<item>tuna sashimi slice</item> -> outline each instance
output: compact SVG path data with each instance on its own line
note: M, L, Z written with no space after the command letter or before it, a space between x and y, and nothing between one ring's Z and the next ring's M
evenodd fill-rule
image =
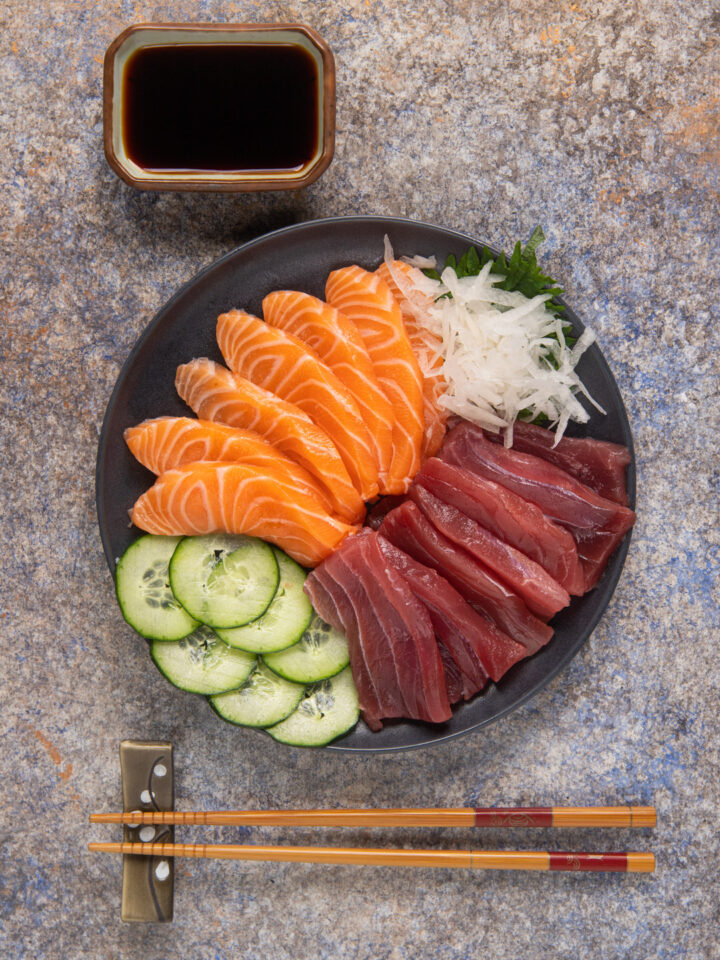
M564 470L605 498L624 506L628 505L626 470L631 461L630 452L625 446L588 437L582 438L571 437L565 434L556 445L554 432L534 424L518 421L514 424L512 449L539 457ZM489 439L501 442L502 437L488 434Z
M356 266L351 266L331 272L326 283L326 300L355 324L371 359L376 377L392 407L395 417L393 429L393 454L385 492L395 494L407 491L412 478L420 467L424 430L422 374L406 333L401 311L390 290L381 278Z
M570 594L538 564L494 535L454 506L440 500L422 486L414 484L410 492L410 496L436 528L449 539L469 552L514 590L536 616L547 620L570 603Z
M413 594L402 575L385 561L374 533L348 539L346 546L332 555L306 582L306 592L315 602L317 582L324 588L325 594L318 597L321 604L328 594L335 597L332 581L341 586L352 609L351 615L342 601L334 603L336 610L350 622L355 621L358 628L358 650L350 643L351 665L355 671L354 661L359 662L361 681L370 680L381 711L380 717L370 716L370 720L400 716L430 722L444 722L451 716L440 655L429 616L425 608Z
M131 512L132 522L145 532L168 535L191 535L224 532L256 536L275 544L304 566L314 566L335 550L344 538L357 529L329 515L317 500L303 492L280 471L273 472L269 466L260 467L223 463L194 463L162 474L151 488L138 499Z
M255 384L294 404L309 416L333 441L357 490L365 500L373 499L378 494L378 472L368 431L353 397L318 355L299 339L241 310L232 310L219 316L217 323L217 342L229 367Z
M384 263L375 271L386 283L400 306L407 335L423 376L424 434L422 452L423 460L434 455L440 447L446 431L447 412L439 403L439 399L446 391L445 379L440 372L443 362L441 351L441 340L417 320L414 310L395 280L387 263ZM392 269L404 277L409 284L414 268L400 260L392 262ZM429 296L426 301L427 306L432 305Z
M364 516L365 509L362 498L354 486L336 447L326 433L314 424L310 417L294 405L283 400L209 359L199 358L178 368L175 385L180 396L200 418L255 431L282 453L307 470L321 487L329 504L328 510L352 524Z
M408 500L390 512L385 518L379 530L380 534L419 562L434 569L447 579L466 600L490 618L500 629L526 648L529 656L550 640L553 634L552 628L531 613L523 601L473 556L455 544L437 530L423 514L416 504Z
M477 474L436 458L430 458L415 479L414 484L422 486L439 499L457 508L495 535L536 562L571 594L583 594L584 578L573 537L567 530L548 519L538 507L504 487ZM365 522L370 523L370 513Z
M516 663L528 655L526 648L498 629L492 622L472 608L452 585L434 569L418 562L380 535L379 542L385 556L405 577L414 593L427 607L437 635L442 640L458 669L470 684L476 683L478 691L484 684L484 677L487 673L496 683Z
M368 511L365 520L366 526L374 530L378 530L386 515L393 509L401 504L406 498L405 494L384 496L376 502Z
M266 322L300 339L319 356L351 394L368 430L379 475L380 492L385 492L385 482L392 458L392 432L395 419L391 406L376 377L369 355L356 326L338 310L321 300L308 294L294 291L275 291L263 299L263 315Z
M360 640L360 628L355 610L368 602L361 583L348 583L348 591L360 596L358 600L353 604L345 587L328 572L321 564L306 580L305 589L315 609L321 617L337 629L345 632L348 642L351 670L358 695L359 705L366 723L372 730L377 731L382 728L383 709L372 681Z
M443 670L445 686L448 702L452 705L462 700L469 700L482 687L474 688L463 675L448 649L442 641L438 639L437 643Z
M321 485L304 469L265 440L255 431L236 428L206 420L199 420L183 417L162 417L145 421L125 431L124 438L129 448L138 461L157 475L193 462L206 461L243 463L259 467L267 466L274 470L281 470L304 492L320 501L328 512L332 512L332 505Z
M425 607L415 596L401 573L385 562L376 534L368 534L348 543L348 551L340 551L341 558L353 572L365 581L372 604L372 621L380 626L386 643L390 645L396 665L398 684L409 711L405 717L437 723L447 721L451 715L446 695L442 665L431 620Z
M501 484L536 505L551 519L569 529L575 539L584 574L584 590L589 590L597 583L611 554L635 522L635 515L632 510L602 497L563 470L540 458L508 449L487 440L481 428L464 421L450 431L439 454L442 459L463 467Z

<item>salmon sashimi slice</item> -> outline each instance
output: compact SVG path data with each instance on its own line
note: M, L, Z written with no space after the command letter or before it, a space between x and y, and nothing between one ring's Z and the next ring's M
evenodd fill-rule
M400 308L386 283L378 276L354 265L331 272L326 285L326 297L329 303L338 309L356 325L370 356L376 376L392 406L395 417L393 432L393 454L385 492L393 494L406 492L414 475L420 469L424 430L423 393L423 377L406 333Z
M441 353L442 340L418 321L415 309L395 280L393 273L402 275L409 285L415 267L398 260L389 264L383 263L375 272L387 284L400 307L407 335L423 376L424 434L422 452L423 460L433 456L439 450L447 429L447 411L439 404L439 400L446 390L445 380L440 371L443 364ZM433 303L429 297L424 297L426 307Z
M217 324L217 341L229 367L255 384L294 404L310 417L333 441L357 490L366 501L378 495L378 471L367 428L351 395L323 361L299 339L269 325L260 319L240 310L233 310L219 316Z
M254 430L286 456L309 472L324 495L327 511L351 523L359 521L364 515L364 502L355 488L336 448L328 436L302 410L210 360L201 358L178 367L175 386L180 396L200 418L248 430Z
M199 420L183 417L163 417L145 421L125 431L124 437L131 451L138 461L157 475L190 463L205 461L242 463L277 470L283 473L307 494L316 498L328 512L334 512L330 500L323 488L308 471L283 454L254 431L241 429L206 420Z
M355 528L329 515L317 500L299 489L281 472L273 472L270 468L239 464L200 462L163 473L151 488L138 499L131 512L132 523L146 532L167 535L194 535L221 532L256 536L276 545L303 566L314 566L330 555Z
M392 430L395 419L391 405L377 379L369 355L356 326L336 309L318 298L297 291L275 291L263 299L263 315L266 322L300 339L319 356L351 394L368 430L379 475L380 487L384 488L392 457Z

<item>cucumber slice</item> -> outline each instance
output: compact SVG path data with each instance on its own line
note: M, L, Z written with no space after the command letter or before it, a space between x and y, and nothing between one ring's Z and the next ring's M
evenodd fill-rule
M310 623L313 613L313 608L303 589L307 573L303 568L279 549L272 547L279 569L279 583L273 600L263 615L247 625L233 629L217 629L218 634L224 642L231 646L258 653L277 651L290 647L298 641Z
M263 654L263 659L271 670L288 680L303 683L313 683L333 676L349 665L348 644L345 635L315 615L306 631L298 642L288 649L273 654Z
M164 676L176 687L189 692L207 695L216 694L236 689L246 681L256 665L256 657L246 652L230 648L207 626L202 625L188 637L175 642L153 641L150 651L153 661Z
M337 675L313 685L307 689L305 697L291 715L281 722L268 728L268 732L276 740L293 746L322 746L353 728L359 717L358 697L349 666Z
M305 694L305 686L288 682L275 674L259 661L257 667L243 686L236 690L208 698L211 706L220 717L235 724L253 727L266 727L275 724L289 716L297 707Z
M168 577L168 565L181 538L146 534L130 545L117 563L115 574L116 592L121 610L126 621L145 638L166 641L177 641L191 633L199 623L188 614L173 595Z
M171 559L169 569L170 582L174 595L191 616L209 626L224 628L241 626L260 617L271 603L277 589L279 578L278 564L269 545L257 538L241 535L214 534L184 538L178 545Z

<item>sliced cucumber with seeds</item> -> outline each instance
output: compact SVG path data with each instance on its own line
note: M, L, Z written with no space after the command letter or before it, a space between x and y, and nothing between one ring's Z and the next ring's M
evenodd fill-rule
M279 583L274 598L264 614L247 625L233 629L218 628L217 633L228 645L258 653L282 650L296 644L307 628L313 614L312 606L303 589L307 573L303 568L279 549L272 547L279 569Z
M168 568L170 560L181 538L146 534L130 545L117 563L115 578L118 601L125 620L145 638L166 641L176 641L188 635L198 626L198 622L181 605L174 596L170 586Z
M172 557L169 569L170 583L174 594L191 616L212 627L227 628L242 626L260 617L270 605L277 589L279 578L278 564L270 546L257 538L242 535L215 534L185 538L179 543Z
M294 746L323 746L348 731L356 724L359 717L358 697L349 666L334 677L322 681L309 687L304 698L293 713L284 720L267 729L275 740Z
M347 641L345 635L315 615L306 631L297 643L285 650L275 653L263 654L263 659L271 670L288 680L303 683L311 683L334 676L349 664L349 654Z
M304 696L305 686L285 680L275 674L260 661L248 680L239 689L208 698L211 706L221 718L235 724L253 727L266 727L277 723L291 714L296 708Z
M154 641L151 646L151 657L160 671L174 686L189 692L207 695L217 694L236 689L244 683L255 668L257 658L252 654L228 647L209 627L203 625L188 636L176 642L166 642Z

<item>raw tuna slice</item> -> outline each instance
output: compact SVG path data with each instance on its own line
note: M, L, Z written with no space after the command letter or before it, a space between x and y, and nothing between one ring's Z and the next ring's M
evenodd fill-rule
M416 477L414 483L424 487L439 499L457 508L498 537L536 562L571 594L582 594L584 587L584 578L575 543L570 533L547 518L538 507L504 487L479 475L436 458L430 458ZM369 525L376 508L372 509L366 520Z
M417 561L380 535L379 542L384 555L405 577L415 594L427 607L436 632L463 675L481 688L483 675L487 674L496 682L517 662L528 655L526 648L512 639L496 627L492 622L472 608L449 582L435 570ZM479 662L481 673L476 669Z
M349 541L347 550L336 551L318 573L319 582L328 590L328 577L340 585L350 601L357 626L357 644L350 643L351 667L359 660L372 683L381 712L379 716L369 715L371 721L392 717L403 717L430 722L444 722L451 716L440 655L429 615L401 574L385 561L375 534L369 533ZM305 584L309 597L314 600L314 578L309 577Z
M377 731L382 728L381 718L385 715L371 677L360 640L360 627L355 611L357 606L367 602L365 593L361 584L348 584L348 593L341 582L335 579L323 565L315 570L311 577L306 578L305 589L315 609L321 617L337 629L345 632L348 642L352 674L358 695L359 705L366 723L372 730ZM351 602L350 591L360 596L355 605Z
M445 673L446 687L450 702L454 703L461 699L467 700L484 688L488 680L488 673L474 648L472 639L466 640L463 631L468 626L462 612L467 611L480 620L484 619L470 607L445 580L444 586L454 593L455 603L448 606L447 595L443 589L443 580L435 571L418 564L381 536L379 540L383 553L394 568L400 572L416 597L422 602L428 613L436 635ZM426 571L429 576L424 577L411 573L409 564ZM432 585L441 596L434 596L430 588L421 582L433 578ZM521 647L522 657L526 651ZM460 688L456 696L456 686Z
M419 562L436 570L450 582L468 602L485 614L503 631L526 648L528 656L549 641L553 634L553 629L533 615L521 599L469 553L453 543L436 529L413 501L406 501L387 515L380 528L380 534Z
M425 608L415 597L401 574L385 562L376 535L370 534L358 538L342 558L349 568L364 580L371 602L368 612L382 628L384 641L391 647L398 674L400 690L409 709L406 717L433 722L444 722L452 716L446 697L441 662L431 622Z
M440 500L423 487L414 485L409 494L435 527L458 546L465 549L487 567L520 596L530 610L542 619L548 619L570 603L570 594L538 564L498 538L455 507Z
M381 498L368 512L366 516L365 525L374 530L378 529L388 512L401 504L406 498L405 494L389 495Z
M634 511L605 499L563 470L535 456L514 451L488 441L480 428L466 422L454 427L446 439L440 453L442 459L468 469L501 484L539 507L546 516L570 530L576 542L584 574L586 592L597 583L609 558L635 520Z
M552 431L533 424L518 421L514 424L512 449L539 457L566 471L603 497L624 506L628 505L626 471L631 459L628 449L622 445L590 438L575 438L564 435L554 447L555 436ZM501 442L501 436L488 434L489 439Z
M441 641L438 641L438 649L440 654L443 670L445 682L445 686L448 700L451 705L456 703L463 699L468 700L473 694L466 692L466 685L462 674L449 651Z

